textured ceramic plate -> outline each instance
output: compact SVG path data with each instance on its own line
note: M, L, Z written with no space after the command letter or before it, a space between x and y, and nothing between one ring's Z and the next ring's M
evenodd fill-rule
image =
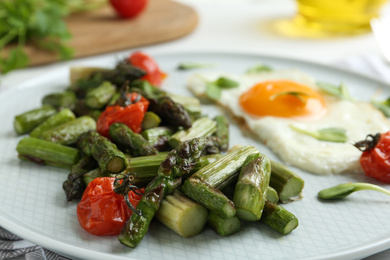
M387 219L390 214L390 197L371 191L361 191L344 200L336 202L322 202L317 199L317 191L344 182L369 182L379 184L372 180L359 175L325 176L317 176L295 169L306 181L302 200L286 204L286 208L297 216L300 223L299 227L287 236L280 235L261 223L244 223L239 233L224 238L217 235L208 227L200 234L191 238L182 238L156 221L152 222L149 231L144 239L136 249L127 248L119 243L116 237L97 237L88 234L79 226L76 215L76 203L67 203L61 187L69 172L57 168L40 166L18 160L15 148L20 137L14 133L12 125L14 116L25 111L38 107L43 96L49 93L63 90L68 84L68 68L63 67L47 73L3 92L0 96L0 115L2 121L0 125L0 185L0 225L22 237L55 251L75 258L96 259L209 259L334 259L351 259L362 258L390 247L390 226ZM321 80L335 83L344 82L349 88L352 96L360 100L367 100L381 87L383 98L390 96L390 87L384 83L356 74L321 65L294 60L272 57L243 54L208 53L153 54L161 68L169 74L164 86L166 90L183 94L189 94L185 87L186 79L190 72L177 71L176 67L181 62L193 62L212 63L216 66L205 70L223 70L238 74L258 63L266 64L276 69L283 68L297 68ZM233 122L231 129L231 144L252 144L273 159L278 160L266 147L244 135ZM92 65L113 66L115 58L96 60ZM222 112L213 106L204 106L204 112L213 115ZM388 184L382 187L390 188Z

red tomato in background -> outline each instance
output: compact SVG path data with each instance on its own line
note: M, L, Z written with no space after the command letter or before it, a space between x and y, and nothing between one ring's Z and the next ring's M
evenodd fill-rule
M130 55L128 59L129 64L144 70L147 74L140 79L142 79L146 80L152 85L157 87L161 86L163 80L166 76L166 74L159 69L158 65L154 60L154 59L147 55L139 51L137 51Z
M390 131L380 135L379 141L375 145L374 147L363 152L360 159L360 163L366 175L374 178L378 180L386 183L390 183Z
M111 6L114 8L118 15L124 18L131 18L135 17L141 13L145 8L147 6L148 0L110 0Z
M132 213L131 209L127 206L123 196L115 193L113 184L115 179L114 177L100 177L102 178L97 178L90 182L83 194L82 198L77 207L77 214L78 220L83 229L92 234L100 236L113 235L118 235L127 219L129 218ZM143 195L138 195L131 191L129 194L129 199L133 206L135 207L141 199ZM143 187L140 191L144 192Z
M126 124L133 132L138 133L142 132L142 123L144 116L147 111L149 104L148 100L141 96L141 98L139 101L129 105L125 107L118 105L108 106L100 115L97 121L97 132L105 137L109 138L109 126L112 124L117 122ZM130 97L133 102L137 98L139 94L135 93L130 93Z

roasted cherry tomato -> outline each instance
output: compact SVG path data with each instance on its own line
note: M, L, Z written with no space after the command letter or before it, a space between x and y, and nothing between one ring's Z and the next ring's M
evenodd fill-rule
M363 151L360 159L360 163L366 175L374 178L378 180L386 183L390 183L390 131L385 133L374 135L369 135L366 140L357 143L354 145Z
M129 97L132 103L126 106L117 105L109 106L101 113L97 121L97 131L102 135L109 138L109 126L114 123L120 122L126 124L132 131L136 133L140 133L142 129L142 123L145 114L148 108L149 101L137 93L130 93Z
M149 56L139 51L136 52L135 52L128 58L128 62L132 65L139 68L144 70L147 74L140 79L142 79L147 80L151 85L156 86L161 86L163 80L166 76L166 74L160 70L156 62Z
M114 8L118 15L124 18L131 18L135 17L141 13L145 8L147 6L148 0L110 0L111 6Z
M117 194L113 191L115 178L113 177L100 177L102 178L97 178L90 182L83 194L82 198L77 207L77 214L78 220L83 229L92 234L100 236L111 235L118 235L127 219L129 218L132 213L131 209L127 206L123 196L119 194ZM143 195L139 195L132 191L129 191L129 199L132 205L135 207L141 199ZM140 191L143 193L145 189L141 188Z

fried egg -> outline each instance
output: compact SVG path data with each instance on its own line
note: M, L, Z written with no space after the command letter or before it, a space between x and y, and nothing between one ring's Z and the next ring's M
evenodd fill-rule
M363 172L359 162L361 152L353 146L354 143L365 139L368 134L382 133L390 130L390 122L382 113L367 102L345 100L325 94L318 87L314 78L296 69L276 71L237 75L222 72L193 74L188 81L188 87L192 93L199 97L204 97L208 83L216 80L221 77L226 77L239 83L238 87L223 90L216 103L225 108L235 117L245 122L245 126L263 143L271 149L285 164L298 167L308 172L320 175ZM310 131L328 128L340 128L345 130L348 140L342 143L318 140L311 136L295 131L291 126Z

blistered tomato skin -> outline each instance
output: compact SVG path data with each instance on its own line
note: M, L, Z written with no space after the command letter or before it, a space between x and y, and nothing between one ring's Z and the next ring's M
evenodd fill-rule
M166 76L166 74L159 69L158 65L153 58L152 58L144 53L137 51L132 54L128 59L129 64L144 70L147 74L141 78L147 81L152 85L157 87L161 86L163 80Z
M374 148L364 151L360 159L360 163L366 175L374 178L382 182L390 183L390 131L385 133L381 134L380 138L378 142Z
M80 202L77 207L77 214L78 220L83 229L89 233L94 235L101 236L118 235L127 219L129 218L132 212L126 204L123 196L115 193L113 190L113 185L115 178L111 177L95 178L87 187ZM130 201L134 207L137 205L142 196L130 191L129 196Z
M122 123L127 125L133 132L138 133L142 132L142 122L149 105L149 101L142 97L139 101L124 107L117 105L107 107L100 115L97 121L97 132L105 137L109 138L109 126L114 123ZM138 95L137 93L131 93L130 96L131 100L133 101L137 99Z
M115 10L120 17L125 18L133 18L139 15L146 8L148 1L149 0L110 0L111 5Z

